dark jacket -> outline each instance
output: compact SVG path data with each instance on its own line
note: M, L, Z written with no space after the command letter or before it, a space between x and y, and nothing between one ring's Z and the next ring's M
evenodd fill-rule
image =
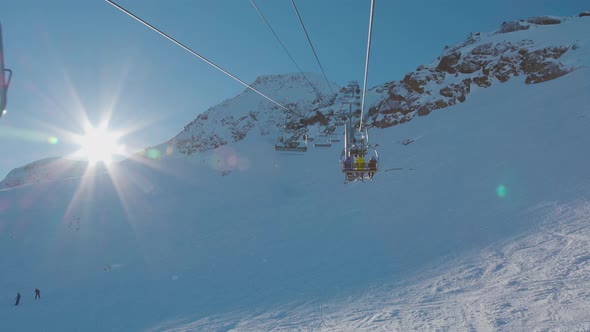
M372 158L371 158L368 163L368 166L369 170L373 171L377 170L377 163L376 159Z
M344 162L344 169L347 170L352 170L353 160L351 156L348 156Z

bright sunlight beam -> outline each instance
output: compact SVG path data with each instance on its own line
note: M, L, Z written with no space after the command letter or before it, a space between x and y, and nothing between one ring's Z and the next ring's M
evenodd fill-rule
M75 154L78 156L87 159L90 164L95 164L98 162L103 162L106 166L110 163L115 155L124 155L124 147L117 142L120 135L108 131L105 125L102 125L96 128L88 125L85 130L85 135L76 137L76 141L80 146L80 150Z

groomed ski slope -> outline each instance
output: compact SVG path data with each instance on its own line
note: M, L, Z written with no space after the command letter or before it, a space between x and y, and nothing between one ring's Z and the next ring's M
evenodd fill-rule
M590 281L587 276L590 271L588 247L590 239L588 220L590 205L585 201L568 204L550 203L533 208L530 212L542 216L539 229L485 248L476 254L466 255L421 270L411 277L398 282L371 287L355 294L333 299L322 298L312 301L290 303L271 310L247 310L212 316L189 323L172 322L156 327L152 331L363 331L512 331L518 330L543 331L547 330L586 331L590 329L590 324L587 319L590 309L588 304Z
M584 175L588 159L584 151L590 139L586 133L590 111L587 106L590 99L583 91L589 88L585 72L581 71L554 81L534 86L507 83L493 90L482 90L478 96L447 113L439 112L400 127L387 146L395 145L388 155L400 158L394 165L404 169L380 174L373 183L344 186L342 192L345 197L349 190L361 191L373 199L363 211L364 226L375 231L372 240L382 245L381 251L368 253L367 243L349 242L354 249L367 253L366 261L378 260L385 255L390 262L377 262L384 271L391 266L391 276L366 279L366 286L330 294L324 289L318 289L314 297L272 307L249 308L187 322L189 317L157 326L153 331L378 331L491 330L498 331L563 329L564 330L588 330L590 272L589 247L590 178ZM366 274L366 266L351 260L349 265ZM404 146L396 142L408 137L416 139L414 143ZM557 121L554 115L556 109L562 109ZM346 204L341 209L356 211ZM372 192L388 193L380 197ZM502 184L506 191L497 190Z
M474 88L466 102L388 129L371 131L372 142L379 143L382 170L373 182L344 185L338 166L339 148L312 149L303 157L273 152L274 137L250 135L243 141L209 152L147 163L123 162L112 169L112 176L73 178L0 191L0 264L5 272L0 277L0 330L45 331L235 331L284 330L317 331L474 329L485 330L587 329L587 251L588 157L590 114L588 36L570 60L581 68L556 80L530 86L517 79L485 89ZM23 295L20 307L12 306L17 290ZM42 299L33 302L33 289L40 288ZM400 143L407 137L415 141L407 146Z

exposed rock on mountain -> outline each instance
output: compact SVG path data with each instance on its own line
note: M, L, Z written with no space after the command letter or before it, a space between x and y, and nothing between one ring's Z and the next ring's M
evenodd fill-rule
M526 84L538 84L558 78L577 69L571 61L585 44L568 36L568 24L574 25L587 20L588 12L583 12L576 17L562 18L543 16L503 23L497 31L487 34L471 32L463 42L451 47L446 47L444 53L431 64L419 66L416 70L405 75L401 80L388 82L368 90L363 122L369 127L386 128L410 121L416 116L426 116L435 110L465 102L474 89L482 89L516 79ZM306 136L313 141L313 133L320 127L325 135L334 134L336 127L347 121L359 122L361 114L359 99L350 100L350 89L341 88L333 95L321 75L309 73L259 76L251 85L285 106L286 110L263 98L255 92L248 90L211 108L200 114L177 135L166 143L145 150L145 156L154 159L177 154L183 156L214 149L230 143L241 141L251 136L284 136L284 140L299 140ZM54 168L56 161L40 161L12 171L0 185L0 189L39 181L84 174L82 166ZM358 91L354 98L360 97Z
M545 35L545 30L556 24L567 24L565 19L544 16L531 18L525 21L505 22L497 32L485 36L480 33L470 34L464 42L446 50L434 65L420 67L414 72L408 74L399 82L390 82L380 87L373 88L374 92L383 94L383 98L371 106L379 111L371 114L368 124L380 128L385 128L409 121L417 115L424 116L437 109L447 107L466 100L473 87L486 88L494 84L506 82L514 77L523 77L526 84L535 84L558 78L574 70L574 67L563 64L560 60L567 52L574 52L578 46L574 43L566 43L555 40L548 40ZM506 39L498 36L512 32L531 29L531 32Z

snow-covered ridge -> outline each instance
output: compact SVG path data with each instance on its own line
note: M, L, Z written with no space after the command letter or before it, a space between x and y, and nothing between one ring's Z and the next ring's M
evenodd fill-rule
M588 42L577 39L584 36L578 33L571 34L572 31L588 31L590 27L590 20L581 16L576 18L562 18L544 16L511 22L504 22L498 31L489 34L471 33L464 42L448 48L435 62L427 66L420 66L416 71L409 73L400 81L389 82L372 90L381 97L369 110L369 124L381 128L385 128L409 121L417 115L424 116L435 110L447 107L466 100L473 88L485 88L517 78L528 84L540 83L558 78L576 69L576 59L582 59L587 50L579 50Z
M559 24L562 22L562 18L549 16L541 16L537 17L530 18L526 20L522 20L507 22L503 22L500 28L496 33L507 33L522 30L527 30L532 27L530 26L547 25Z
M244 139L252 130L259 135L275 134L289 122L296 121L307 117L316 110L331 105L335 100L330 94L329 88L320 75L309 73L303 75L299 74L268 75L258 77L252 85L256 89L269 96L289 109L288 112L248 89L236 97L227 100L205 111L185 127L183 131L164 145L170 152L169 146L182 154L190 155L195 152L213 149L226 144Z
M80 177L87 171L88 162L71 160L60 158L46 158L12 170L0 184L0 189L5 189L30 184L72 177ZM97 172L104 172L104 168L98 167Z
M471 33L465 41L449 48L432 64L420 66L416 71L409 73L400 81L392 81L369 90L366 125L382 128L390 127L410 120L417 115L424 116L437 109L444 108L466 100L473 88L485 88L516 78L522 79L526 84L535 84L558 78L576 69L576 59L583 56L580 49L586 43L579 41L579 34L571 34L571 30L584 31L590 29L590 21L580 13L579 17L562 18L549 16L541 16L513 22L504 22L499 30L487 34ZM287 106L291 111L287 112L249 90L210 109L200 115L173 139L156 148L169 154L176 152L188 155L198 151L205 151L233 142L241 141L254 130L260 135L276 134L292 127L310 132L310 127L320 124L332 128L336 122L346 120L348 106L341 103L346 92L341 88L333 97L319 74L286 74L261 76L252 85Z
M574 17L561 18L545 16L503 23L498 30L490 33L470 33L464 42L445 49L444 53L431 64L421 66L398 81L391 81L368 90L365 124L372 127L385 128L404 123L417 116L424 116L436 110L464 102L475 89L482 89L514 79L520 80L525 84L537 84L558 78L584 66L584 59L590 58L588 34L584 31L590 31L590 16L586 12ZM163 144L146 149L146 155L153 158L174 155L183 156L214 149L227 144L241 141L250 136L284 135L286 129L312 133L309 139L313 140L314 127L320 125L329 130L334 130L337 122L347 121L349 106L344 104L346 89L333 85L335 96L319 73L297 74L266 75L258 77L252 86L286 106L290 111L284 110L249 89L201 113L176 136ZM11 171L0 184L1 189L52 179L81 176L85 167L69 162L65 166L54 161L39 161ZM358 118L361 113L357 112L352 115Z

